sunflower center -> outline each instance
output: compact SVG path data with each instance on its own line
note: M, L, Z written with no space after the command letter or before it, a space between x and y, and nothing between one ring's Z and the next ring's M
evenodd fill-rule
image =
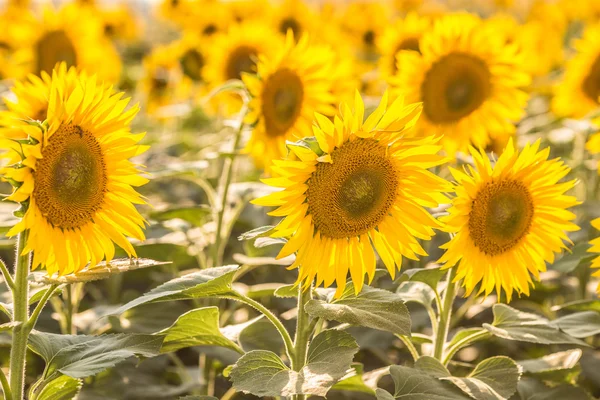
M91 221L96 211L102 206L107 185L107 178L106 169L101 147L96 138L89 132L76 125L68 124L62 124L49 140L48 145L44 147L42 154L43 158L37 162L34 174L35 187L33 192L33 196L42 214L51 225L64 229L75 229Z
M201 53L194 49L190 49L180 58L180 64L182 68L183 73L191 79L195 81L201 81L201 71L205 63L204 58Z
M365 45L370 46L374 45L375 39L375 32L372 30L367 30L363 35L363 43L364 41Z
M515 246L528 232L531 225L534 209L534 205L530 192L522 182L515 180L503 180L488 183L481 188L473 201L468 224L470 236L476 246L483 252L492 256L504 253Z
M490 94L491 90L491 74L484 61L471 55L460 53L450 53L431 66L425 78L421 88L425 113L430 121L437 123L454 123L467 116L480 107Z
M375 228L389 212L397 197L398 183L396 168L386 152L386 148L374 139L358 139L351 142L347 142L331 153L332 163L320 163L308 182L307 198L308 204L308 212L312 215L315 226L322 236L337 239L361 235Z
M217 26L214 24L210 24L206 26L203 31L203 35L209 36L212 35L217 32Z
M106 23L104 26L104 33L106 37L112 38L115 36L117 31L115 26L114 25L110 23Z
M595 61L592 66L588 75L584 80L582 85L582 89L588 98L597 103L599 102L600 92L600 55Z
M281 33L286 34L288 30L291 30L294 36L294 38L298 38L301 32L301 27L297 20L291 17L282 20L279 26L279 30Z
M281 69L266 79L262 96L262 105L267 135L274 137L284 135L294 124L301 113L304 94L304 87L302 82L298 76L294 71L287 69Z
M56 63L64 61L67 65L68 68L77 64L77 56L75 48L72 42L67 35L65 31L61 30L47 32L36 44L37 64L37 69L38 73L44 71L50 74Z
M250 73L255 72L257 52L255 48L247 46L240 46L233 51L229 57L226 67L226 74L228 79L241 79L242 72Z

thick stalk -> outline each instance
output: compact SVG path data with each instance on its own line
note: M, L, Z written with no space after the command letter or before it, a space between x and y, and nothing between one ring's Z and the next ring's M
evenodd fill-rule
M438 360L442 362L444 350L449 329L453 305L457 287L457 283L453 282L457 272L457 268L454 267L449 270L447 284L445 291L442 304L442 308L439 312L439 316L438 325L435 337L434 348L434 357Z
M308 344L311 332L311 325L309 321L309 316L305 310L305 304L312 298L312 286L303 291L302 285L298 284L298 309L295 340L294 343L294 354L292 360L291 366L294 371L300 371L306 364ZM293 396L293 400L302 400L306 399L306 395L301 394Z
M233 174L237 149L241 138L244 125L242 116L239 127L236 133L231 155L225 161L225 165L224 170L226 171L221 189L220 198L220 202L217 214L217 226L215 234L215 241L212 250L212 267L219 266L222 262L221 245L224 214L227 206L227 200L229 188L231 183Z
M13 396L13 400L22 400L24 392L25 370L28 337L32 327L27 324L29 316L28 298L29 290L28 278L30 267L30 259L29 254L22 255L28 236L28 230L19 234L17 245L17 250L15 266L15 287L13 291L13 322L18 323L13 329L12 343L10 357L10 384Z

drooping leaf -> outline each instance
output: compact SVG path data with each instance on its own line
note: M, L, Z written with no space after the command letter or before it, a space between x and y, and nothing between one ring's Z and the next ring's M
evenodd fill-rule
M80 379L76 379L66 375L62 375L46 384L36 397L37 400L71 400L75 398L79 392L82 386L82 382Z
M417 282L422 282L426 284L434 290L437 290L437 286L442 277L447 273L447 270L443 270L439 267L433 267L431 268L418 268L405 270L400 277L400 282L410 281Z
M567 334L559 329L548 320L538 315L519 311L504 304L495 304L493 307L494 320L492 324L483 324L484 328L494 335L504 339L545 344L569 344L586 345L586 343Z
M586 400L591 398L582 388L564 384L552 387L547 386L539 380L531 378L522 378L518 385L518 392L521 400Z
M600 312L592 311L584 311L564 316L553 321L553 324L566 333L576 338L584 338L600 334Z
M572 248L570 252L565 251L564 255L559 259L549 266L549 270L550 269L566 274L571 272L581 264L589 261L595 257L586 251L590 248L590 244L586 242L582 242L577 244Z
M249 352L242 356L229 372L235 390L253 394L260 397L265 396L290 396L296 394L308 394L320 396L325 396L331 387L349 372L354 354L358 351L358 347L353 337L346 332L334 330L326 330L317 335L309 345L306 365L298 372L291 370L275 353L264 350L257 350Z
M176 278L159 286L147 293L129 302L110 314L117 315L142 304L153 302L175 300L181 300L229 295L234 295L231 285L234 275L240 266L234 265L211 268L203 270Z
M354 373L347 377L342 379L333 386L331 390L336 390L365 393L375 395L375 389L371 387L364 381L363 376L363 365L359 363L355 363L351 366L354 370Z
M235 343L222 334L219 328L219 311L218 307L207 307L192 310L180 316L172 326L157 333L165 337L161 350L162 353L173 352L183 348L197 346L216 346L228 348L243 354L243 350Z
M397 288L397 293L404 302L416 302L421 304L428 308L430 308L432 304L436 297L433 289L427 284L422 282L418 282L408 281L409 282L404 282Z
M196 205L198 206L186 207L171 207L162 211L157 211L150 214L150 218L151 218L157 221L167 221L173 219L181 219L195 226L202 226L204 223L206 218L211 212L210 206L206 205Z
M411 320L408 310L400 297L396 294L388 291L365 286L359 294L355 296L353 286L349 284L339 300L330 295L327 301L312 299L305 306L306 312L312 316L354 325L362 326L403 335L410 335Z
M238 237L238 240L248 240L255 239L255 238L268 236L274 230L275 226L262 226L249 231L242 234Z
M30 336L29 343L32 350L41 356L47 363L45 376L49 376L56 371L74 378L82 378L94 375L121 362L130 357L135 356L152 357L159 353L163 340L163 336L139 334L111 334L99 336L73 335L61 335L34 331Z
M283 298L296 298L298 295L298 290L296 286L294 285L283 285L285 286L281 286L275 290L274 294L276 297Z
M419 369L395 365L390 367L390 373L394 382L395 388L394 395L383 389L376 389L376 395L378 400L391 400L395 399L410 400L463 400L470 399L454 386L426 373Z
M455 377L440 378L443 380L447 380L453 383L465 393L475 400L504 400L509 398L516 392L521 373L519 367L516 362L509 358L504 356L500 356L487 359L478 364L469 376L465 378Z
M551 381L569 381L574 379L578 374L580 370L579 361L581 357L582 353L581 349L574 349L561 352L555 353L539 358L535 359L518 361L518 363L523 369L523 373L527 375L532 375L544 380Z
M600 312L600 300L594 299L590 300L581 300L570 302L560 305L555 306L551 309L554 311L564 310L571 311L593 311Z

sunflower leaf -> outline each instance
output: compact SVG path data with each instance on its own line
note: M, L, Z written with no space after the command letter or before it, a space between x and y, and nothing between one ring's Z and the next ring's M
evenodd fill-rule
M567 351L550 354L541 358L518 361L518 363L522 368L524 374L534 376L547 381L569 381L574 380L581 370L579 363L582 353L581 349L572 349Z
M312 316L349 324L362 326L403 335L410 336L411 328L411 322L408 309L399 295L385 290L365 286L359 294L355 296L352 285L347 285L346 289L339 299L334 299L331 293L327 301L313 299L308 302L305 307L306 312Z
M62 375L46 384L36 397L39 400L71 400L77 396L82 386L82 382L80 379L76 379L66 375Z
M158 221L167 221L173 219L181 219L195 226L202 226L205 222L205 217L211 213L211 208L207 205L199 205L191 207L186 207L172 208L162 211L157 211L150 214L151 218Z
M537 379L529 378L522 378L518 385L518 393L521 400L545 400L572 399L585 400L592 398L581 388L565 384L557 386L549 387Z
M352 336L346 332L335 330L326 330L317 335L309 345L306 364L299 372L291 370L275 353L265 350L256 350L247 353L240 358L230 371L230 377L236 390L262 397L267 396L288 396L299 394L325 396L331 387L350 372L355 373L351 368L352 358L358 350L358 346Z
M560 317L551 323L568 334L576 338L584 338L600 334L600 313L595 311L584 311Z

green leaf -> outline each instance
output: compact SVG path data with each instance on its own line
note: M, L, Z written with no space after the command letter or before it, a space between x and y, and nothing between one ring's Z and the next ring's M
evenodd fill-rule
M545 344L574 344L587 346L586 343L565 333L560 330L548 320L540 316L533 314L519 311L513 308L503 304L495 304L493 307L494 320L492 324L483 324L484 328L494 335L498 337L510 340L520 341Z
M569 311L593 311L600 312L600 300L594 299L596 300L582 300L570 302L560 305L552 307L552 311L568 310Z
M397 288L397 293L404 302L415 302L419 303L423 305L427 308L431 308L431 306L436 297L434 290L427 284L422 282L418 282L408 281L409 282L404 282Z
M277 354L280 354L284 344L280 335L272 323L261 316L253 320L249 323L243 324L245 326L240 331L237 340L241 347L245 352L262 349L265 350L269 350Z
M561 352L555 353L536 359L517 361L522 368L524 374L535 376L543 380L554 381L571 381L577 376L580 371L579 361L581 357L582 353L581 349L574 349Z
M576 338L584 338L595 335L600 334L600 313L595 311L584 311L582 312L576 313L564 316L553 321L552 323L560 329L570 335Z
M62 335L33 331L30 336L29 343L31 349L46 361L46 367L45 378L56 372L75 378L82 378L95 375L134 355L146 357L151 357L158 354L163 340L162 336L138 334L111 334L99 336L73 335Z
M572 272L576 268L581 264L589 261L595 257L587 252L590 247L589 243L585 242L577 244L572 248L570 252L565 252L563 256L559 259L549 266L549 269L555 270L560 272L564 274Z
M382 389L377 389L376 392L377 399L382 400L391 400L395 399L410 400L464 400L469 398L451 384L443 382L435 377L428 374L419 369L395 365L390 367L390 373L395 385L395 390L393 395Z
M363 364L358 363L354 363L351 367L355 370L350 376L343 379L336 383L330 390L336 390L365 393L375 395L375 389L369 386L364 382L363 377Z
M281 286L275 290L274 295L275 296L281 298L297 298L298 294L298 290L296 286L294 285L283 285L285 286Z
M400 277L400 282L410 281L417 282L422 282L426 284L434 290L437 290L437 286L442 277L447 273L447 270L443 270L439 267L434 267L432 268L418 268L405 270Z
M240 235L237 239L241 241L254 239L260 237L265 237L270 235L273 231L275 227L276 226L267 225L269 226L264 226L253 229Z
M346 332L335 330L326 330L317 335L309 345L306 365L298 372L291 370L284 363L275 353L264 350L256 350L247 353L238 360L231 370L230 377L236 390L253 394L260 397L267 396L290 396L296 394L307 394L321 396L325 396L331 387L349 372L354 355L358 350L358 346L352 336Z
M509 358L504 356L500 356L487 359L478 364L469 376L465 378L453 377L440 378L449 381L453 383L465 393L475 400L504 400L509 398L516 392L521 373L519 367L516 362Z
M487 332L487 330L482 328L465 328L467 329L462 329L458 330L449 342L447 343L446 348L450 348L455 345L459 342L468 337L474 335L479 334L477 333Z
M219 311L218 307L206 307L192 310L180 316L171 327L157 333L165 336L161 350L162 353L173 352L183 348L197 346L218 346L228 348L243 354L244 352L238 345L223 335L219 328Z
M77 396L82 386L82 381L65 375L62 375L46 384L36 397L37 400L71 400Z
M235 265L210 268L176 278L159 286L147 293L127 303L111 313L111 315L117 315L139 305L154 302L174 300L181 300L229 295L234 295L235 293L231 287L234 275L240 266Z
M327 301L312 299L305 305L306 312L312 316L354 325L362 326L403 335L410 336L411 323L410 316L404 303L397 294L387 291L366 286L358 295L354 295L353 285L348 285L341 297L336 300L331 294Z
M545 384L535 379L529 378L522 378L518 385L518 392L521 400L568 400L582 400L591 399L591 397L581 388L565 384L557 386L551 387L546 386Z
M451 375L447 368L439 361L433 357L427 356L421 356L415 363L414 368L418 369L426 373L431 376L438 378L446 377L450 377Z
M205 222L205 217L211 213L211 207L207 205L196 205L198 206L189 207L169 208L163 211L157 211L149 214L151 218L157 221L167 221L173 219L181 219L195 226L202 226Z

